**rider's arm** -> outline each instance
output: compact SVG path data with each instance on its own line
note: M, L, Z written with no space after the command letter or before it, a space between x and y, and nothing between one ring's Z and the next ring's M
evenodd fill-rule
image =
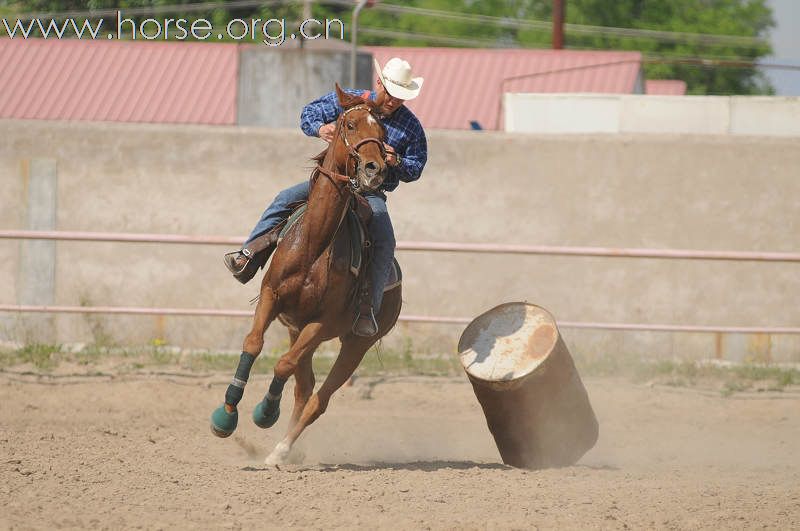
M323 125L334 121L342 110L335 92L331 92L305 105L301 113L300 122L302 131L309 136L318 136L319 128Z
M424 132L420 126L417 136L414 140L407 145L404 150L398 150L400 155L400 164L394 167L390 167L390 173L394 173L394 177L398 180L405 182L411 182L419 179L427 161L427 142Z

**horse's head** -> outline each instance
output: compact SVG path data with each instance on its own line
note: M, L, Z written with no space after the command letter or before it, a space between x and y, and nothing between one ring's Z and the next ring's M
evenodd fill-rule
M353 187L360 191L377 190L383 182L386 175L386 152L384 146L385 130L379 119L380 102L375 102L345 93L336 83L336 91L340 105L344 110L339 117L331 146L337 165L346 168L346 174L350 177Z

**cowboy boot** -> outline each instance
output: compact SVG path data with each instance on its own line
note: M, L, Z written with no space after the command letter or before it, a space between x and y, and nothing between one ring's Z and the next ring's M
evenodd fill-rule
M372 305L367 302L362 302L357 316L352 327L352 330L355 335L362 337L371 337L379 333L379 329L373 311ZM371 300L371 297L366 297L365 300Z
M253 255L249 255L245 254L247 249L227 253L223 258L225 264L228 269L239 282L245 284L253 278L260 268L264 266L274 246Z
M225 254L223 260L228 269L239 282L245 284L251 280L259 270L264 267L273 251L277 246L278 237L283 224L283 222L276 227L258 238L240 250ZM256 251L252 247L266 245L263 249Z

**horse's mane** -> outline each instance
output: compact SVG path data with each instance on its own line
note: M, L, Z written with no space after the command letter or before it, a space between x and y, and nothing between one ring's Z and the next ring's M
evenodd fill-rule
M328 152L329 148L330 147L326 147L322 152L317 155L312 157L311 160L316 162L321 165L325 158Z

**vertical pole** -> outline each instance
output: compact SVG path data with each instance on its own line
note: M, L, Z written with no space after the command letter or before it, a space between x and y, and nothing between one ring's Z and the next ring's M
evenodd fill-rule
M553 24L552 45L553 49L563 49L564 43L564 30L565 4L566 0L553 0Z
M350 65L350 88L356 88L356 67L357 45L357 31L358 19L360 12L367 3L367 0L359 0L353 11L352 17L351 42Z
M302 19L301 23L308 20L312 18L312 4L311 6L313 0L303 0L302 15ZM300 48L304 48L304 43L305 39L299 39L298 43Z
M55 276L56 242L51 240L23 240L20 245L20 256L16 295L18 303L22 305L39 304L53 304L55 291ZM57 210L57 172L55 159L39 158L22 162L22 177L27 187L25 227L30 230L55 230ZM24 335L23 340L27 342L56 343L54 316L25 317Z

